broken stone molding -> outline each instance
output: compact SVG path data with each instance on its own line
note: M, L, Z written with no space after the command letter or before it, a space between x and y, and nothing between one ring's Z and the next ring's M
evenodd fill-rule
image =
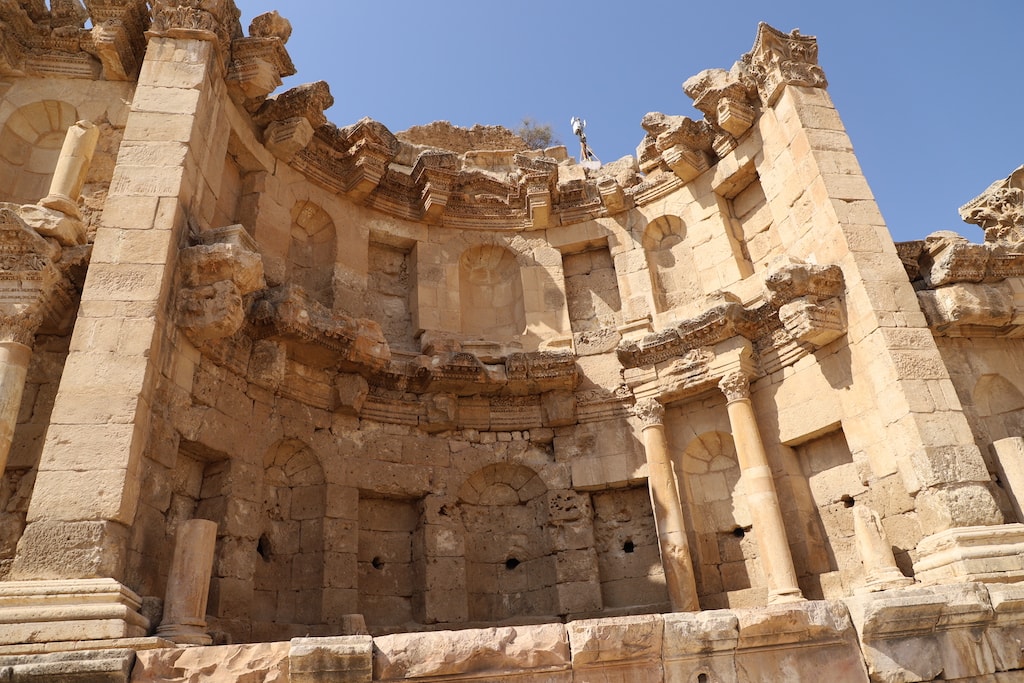
M1024 666L1019 640L1024 634L1024 588L1016 585L967 583L886 591L835 601L813 601L762 608L614 617L558 623L388 635L297 638L288 642L167 649L114 649L0 657L0 674L12 681L52 680L62 670L79 675L90 672L91 680L140 683L232 682L257 681L280 683L436 681L445 682L486 680L559 681L698 681L749 683L757 681L820 681L824 670L835 683L871 682L904 683L935 680L1015 680L1010 673Z

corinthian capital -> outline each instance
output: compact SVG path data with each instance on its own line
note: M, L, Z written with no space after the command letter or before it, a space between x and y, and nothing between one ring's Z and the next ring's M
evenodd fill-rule
M634 409L634 415L640 419L644 428L655 426L659 426L664 424L664 416L665 410L663 405L654 399L642 399L635 404Z
M750 387L748 378L742 371L735 371L727 374L721 379L718 386L725 395L729 403L744 399L750 398Z
M827 87L827 81L817 59L818 51L816 39L812 36L802 36L797 29L788 34L779 31L762 22L759 26L757 38L751 51L744 56L763 102L767 106L771 106L780 95L784 86L789 85L823 88Z

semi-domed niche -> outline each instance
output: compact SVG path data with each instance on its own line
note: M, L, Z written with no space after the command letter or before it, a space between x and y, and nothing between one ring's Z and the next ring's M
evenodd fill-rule
M680 218L666 215L651 221L645 229L642 241L652 282L652 287L656 312L661 313L687 306L702 298L702 293L691 248L685 241L686 233L685 226Z
M329 308L333 306L333 275L336 258L336 229L333 220L322 208L310 201L301 201L296 203L292 210L292 224L288 255L288 278L290 282L303 288L310 297Z
M0 200L23 204L36 202L47 194L67 130L77 119L76 109L68 103L56 100L44 100L21 107L9 117L0 132Z
M466 584L469 621L493 621L525 616L548 616L555 613L555 561L547 529L546 486L535 472L525 466L500 463L487 466L468 478L459 489L459 506L465 532L466 564Z
M526 323L522 281L519 266L514 255L508 249L495 245L479 245L467 249L459 259L459 291L462 334L468 338L495 341L508 341L523 334L526 329Z

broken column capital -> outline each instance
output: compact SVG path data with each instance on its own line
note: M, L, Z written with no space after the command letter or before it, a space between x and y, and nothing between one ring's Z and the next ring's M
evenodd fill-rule
M827 82L824 72L818 64L818 48L815 36L802 36L797 28L787 34L763 22L759 24L757 36L751 51L742 57L755 83L764 106L772 106L780 96L784 87L790 85L819 88L827 88Z
M640 399L635 405L633 411L635 416L641 421L644 429L657 426L664 426L665 407L654 398Z

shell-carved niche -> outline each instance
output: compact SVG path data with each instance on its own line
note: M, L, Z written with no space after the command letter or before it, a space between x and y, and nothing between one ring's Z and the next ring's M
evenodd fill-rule
M682 307L703 298L691 248L685 241L686 233L682 220L675 216L662 216L649 223L644 232L642 244L645 252L652 282L656 311L660 313Z
M459 259L459 291L462 333L469 337L494 341L507 341L524 333L526 326L523 286L519 266L514 255L509 250L497 245L479 245L466 250Z
M291 216L292 224L288 255L288 278L290 282L303 288L309 297L329 308L333 306L333 277L336 258L336 228L332 218L320 207L311 201L300 201L293 208Z
M21 204L35 203L47 194L68 128L77 121L77 112L71 104L56 100L43 100L22 107L9 116L0 133L0 200Z

